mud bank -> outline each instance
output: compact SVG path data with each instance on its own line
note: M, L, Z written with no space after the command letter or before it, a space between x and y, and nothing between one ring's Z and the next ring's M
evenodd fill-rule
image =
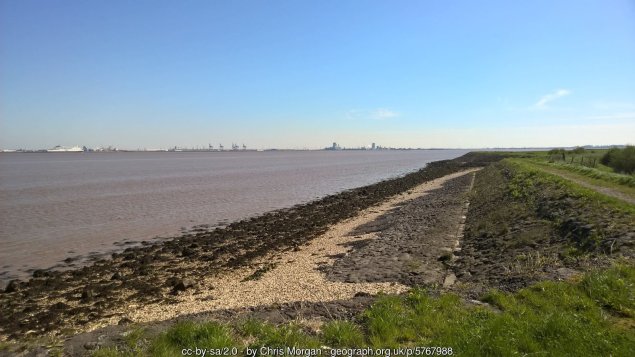
M131 247L120 253L113 254L111 259L103 259L83 268L65 272L37 270L33 274L33 278L26 282L12 281L0 296L0 334L11 339L41 335L51 332L69 334L80 331L92 321L103 318L120 319L119 323L127 323L127 318L114 312L123 306L151 304L171 304L182 291L196 290L199 277L219 275L239 268L253 269L255 275L264 267L252 264L272 252L293 251L327 231L331 225L354 216L363 210L378 204L390 197L409 190L425 182L468 168L484 166L500 159L499 155L470 153L456 159L431 163L426 168L408 175L347 191L288 209L272 212L247 220L236 222L212 231L187 234L163 242L149 243L141 247Z

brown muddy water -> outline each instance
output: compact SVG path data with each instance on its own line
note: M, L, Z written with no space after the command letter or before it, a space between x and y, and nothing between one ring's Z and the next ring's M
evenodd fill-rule
M63 262L65 258L94 256L117 249L139 241L172 236L202 225L214 226L309 201L344 190L372 183L422 168L428 162L458 157L468 151L462 150L414 150L410 151L335 151L200 152L122 153L18 153L0 154L0 284L14 278L25 278L33 269L54 267L64 268L81 262L70 259L68 264Z

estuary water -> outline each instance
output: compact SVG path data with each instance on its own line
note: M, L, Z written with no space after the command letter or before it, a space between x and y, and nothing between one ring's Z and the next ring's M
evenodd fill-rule
M95 257L139 241L172 236L200 225L218 225L305 202L344 190L372 183L419 169L432 161L455 158L467 152L463 150L424 150L392 151L332 151L186 152L48 153L0 153L0 283L15 278L26 278L34 268L64 267L63 260L70 257Z

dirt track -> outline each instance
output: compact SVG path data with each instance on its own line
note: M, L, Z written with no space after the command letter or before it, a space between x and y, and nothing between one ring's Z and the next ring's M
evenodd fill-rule
M550 173L571 181L579 185L593 190L608 196L622 200L627 202L631 204L635 204L635 198L617 190L606 187L595 185L575 177L574 175L568 174L559 170L552 169L547 167L541 167L540 169Z

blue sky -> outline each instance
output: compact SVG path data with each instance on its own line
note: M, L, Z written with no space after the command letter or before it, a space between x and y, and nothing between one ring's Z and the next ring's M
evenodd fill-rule
M566 1L94 1L60 1L0 0L0 148L42 148L58 145L115 145L123 148L189 146L237 142L256 148L321 148L335 141L346 146L377 144L404 147L508 147L635 143L635 1Z

